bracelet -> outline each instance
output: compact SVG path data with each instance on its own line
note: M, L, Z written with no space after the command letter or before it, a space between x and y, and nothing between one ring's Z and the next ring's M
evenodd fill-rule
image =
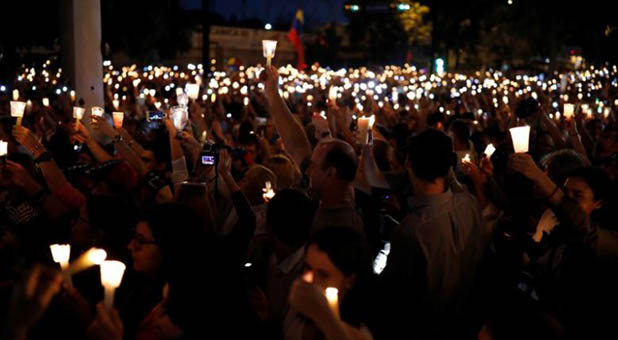
M557 193L560 188L560 186L556 185L556 187L552 193L547 197L547 200L549 200Z

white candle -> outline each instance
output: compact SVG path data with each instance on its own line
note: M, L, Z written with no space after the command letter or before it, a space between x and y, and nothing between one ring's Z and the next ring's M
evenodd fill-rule
M72 275L79 272L84 270L94 265L100 264L104 261L107 256L105 250L97 248L91 248L80 256L78 259L71 263L67 269L62 271L68 275Z
M117 109L119 108L120 102L120 101L116 99L115 98L112 102L114 108Z
M341 317L340 316L339 312L338 293L338 288L329 287L325 289L325 294L330 308L337 318Z
M124 112L113 112L112 115L113 120L113 124L116 129L120 129L122 127L123 123L124 116Z
M574 112L574 105L569 103L565 103L564 106L564 116L567 120L572 118L571 117L573 116Z
M248 106L250 101L248 97L245 97L243 100L243 102L244 106Z
M196 100L198 97L200 88L198 84L191 83L187 83L185 86L186 92L189 98L193 100Z
M358 144L367 144L368 140L368 132L372 127L374 123L375 119L375 115L373 115L369 117L362 117L358 118L357 122L358 130L358 141L357 139Z
M509 129L512 139L514 151L517 153L524 153L528 152L529 146L529 142L530 126L523 126Z
M604 117L606 120L609 116L611 112L611 111L609 107L605 107L607 108L604 108Z
M337 89L335 86L331 86L329 90L329 99L331 103L335 103L337 99L337 93L338 95Z
M177 87L176 89L176 93L177 97L181 95L182 94L184 94L184 90L180 87Z
M42 99L42 102L43 106L48 107L49 107L49 99L46 97Z
M267 60L267 66L270 66L272 58L274 58L277 44L277 41L269 40L262 40L263 50L263 55Z
M8 153L8 142L7 142L0 140L0 157L6 156Z
M265 187L263 189L263 199L267 202L271 200L275 195L275 193L272 189L271 183L270 181L266 181L265 183Z
M75 92L76 91L72 90L70 92L70 97L71 101L74 101L75 99Z
M484 152L485 155L489 158L491 157L496 150L496 148L492 145L494 144L488 144Z
M51 244L50 248L54 262L60 264L62 270L65 271L69 266L70 253L71 247L69 244ZM66 281L69 286L73 286L71 278L68 274L65 278Z
M102 117L104 114L104 109L100 107L96 106L93 106L91 109L91 113L93 116Z
M104 303L105 307L109 310L112 310L113 304L115 289L119 287L122 280L123 276L126 266L122 262L118 261L105 261L100 264L100 271L101 283L105 290Z
M16 117L17 119L16 125L21 125L21 123L25 109L26 105L26 103L21 101L11 101L10 103L11 111L11 115L12 117Z

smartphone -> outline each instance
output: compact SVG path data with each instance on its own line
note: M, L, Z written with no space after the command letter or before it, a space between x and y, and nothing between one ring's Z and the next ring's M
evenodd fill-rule
M160 111L150 111L152 112L148 112L147 119L149 121L159 121L165 118L165 113L164 113Z
M202 155L201 158L201 163L204 165L215 165L216 161L215 156L213 155Z

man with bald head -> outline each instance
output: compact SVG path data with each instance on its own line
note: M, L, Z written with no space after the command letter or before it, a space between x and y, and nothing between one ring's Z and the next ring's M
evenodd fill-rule
M294 117L284 101L279 94L278 73L275 67L265 68L264 77L265 83L265 91L269 104L269 111L286 150L308 178L310 191L319 199L319 206L315 216L312 232L332 226L350 226L364 235L364 228L363 221L356 207L353 183L356 175L357 167L357 159L354 149L347 142L336 139L328 139L319 143L313 151L303 127Z

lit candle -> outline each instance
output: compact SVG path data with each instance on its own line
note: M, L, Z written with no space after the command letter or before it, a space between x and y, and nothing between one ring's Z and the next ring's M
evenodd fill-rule
M187 83L185 86L186 92L189 98L193 100L196 100L198 97L200 88L198 84L191 83Z
M46 97L42 99L42 103L44 105L42 106L49 107L49 99Z
M119 100L115 99L112 101L113 107L117 110L119 108L120 102Z
M65 271L69 268L69 262L71 246L68 244L51 244L50 248L54 262L60 264L62 270ZM73 286L71 278L68 274L65 278L66 281L69 286Z
M244 97L243 101L244 105L244 106L248 106L250 101L248 97Z
M8 142L7 142L0 140L0 157L3 157L3 161L6 156L7 156L8 152Z
M111 310L113 306L114 296L115 290L120 286L126 266L122 262L118 261L105 261L100 264L100 271L101 283L104 288L105 293L104 298L104 304L107 309Z
M271 200L275 195L275 193L272 189L271 183L270 181L266 181L265 183L265 187L263 189L263 199L267 202Z
M272 58L274 58L277 44L277 41L269 40L262 40L263 50L263 55L267 60L267 66L270 66Z
M107 257L107 253L103 249L95 248L91 248L80 256L78 259L71 263L67 269L62 271L68 275L72 275L76 273L80 272L92 266L101 264Z
M93 116L102 117L104 114L104 109L100 107L96 106L93 106L91 109L91 113Z
M335 315L338 320L340 316L339 311L338 292L338 288L330 287L326 288L325 293L329 306L331 310Z
M329 90L329 101L334 104L336 102L337 98L337 89L335 86L331 86Z
M604 108L604 117L606 120L609 116L611 111L609 107L605 107L607 108Z
M154 103L154 104L158 111L160 109L162 104L161 103L157 101L157 102Z
M11 115L12 117L16 117L17 119L16 125L21 125L22 120L26 105L26 103L21 101L11 101L10 103L11 111Z
M374 123L375 119L375 115L373 115L369 117L362 117L358 118L357 122L358 126L358 138L357 143L360 144L367 144L368 142L368 132L372 127Z
M122 127L123 123L124 116L124 112L113 112L112 115L113 120L113 124L116 129L120 129Z
M216 99L217 97L215 93L214 92L211 96L211 102L214 103L216 102Z
M177 87L176 89L176 93L177 97L181 95L182 94L184 94L184 90L180 87Z
M569 103L565 103L564 106L564 115L565 119L570 120L572 117L574 113L574 105Z
M486 157L490 158L496 150L496 148L492 145L494 144L488 144L486 148L484 152L484 153L486 156Z
M530 126L523 126L509 129L512 139L514 151L517 153L524 153L528 152L529 146L529 142Z
M70 97L71 101L75 101L75 92L76 91L72 90L70 92Z
M18 89L14 89L12 93L12 97L14 101L17 101L19 98L19 91Z

